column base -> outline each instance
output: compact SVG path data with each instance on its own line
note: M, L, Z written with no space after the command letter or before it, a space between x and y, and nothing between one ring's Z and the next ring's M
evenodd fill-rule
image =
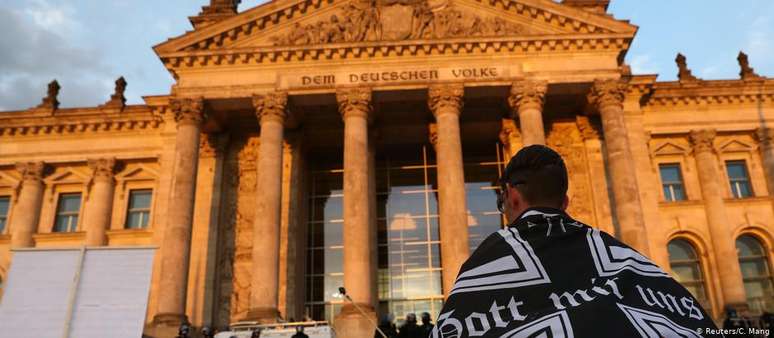
M336 338L356 338L373 337L375 332L376 313L372 306L365 304L357 304L365 313L366 317L360 311L350 304L346 304L336 316L333 323L336 333Z
M262 324L273 323L277 323L279 318L279 311L275 308L255 308L249 309L242 321L253 321L258 322Z
M185 323L189 322L187 317L185 314L167 313L159 313L154 316L152 323L155 325L174 326L179 327L184 321Z
M181 324L188 321L187 315L182 314L166 313L160 313L155 315L151 323L147 325L144 329L143 335L148 337L159 338L174 338L177 336Z

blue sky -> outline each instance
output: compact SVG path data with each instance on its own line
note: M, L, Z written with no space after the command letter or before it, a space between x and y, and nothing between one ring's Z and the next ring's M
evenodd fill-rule
M0 3L0 63L0 110L24 109L38 104L46 89L46 84L56 77L62 86L59 99L64 107L97 105L107 100L113 91L114 81L120 75L128 80L127 95L130 103L142 103L141 96L168 93L173 80L151 49L153 45L191 29L187 17L198 13L205 0L5 0ZM774 77L774 0L613 0L609 12L619 19L627 19L641 27L626 60L636 73L657 73L661 81L674 80L677 72L673 59L678 51L686 55L693 74L706 79L738 78L737 52L742 49L749 54L751 64L759 74ZM259 0L244 0L239 10L245 10L263 2Z

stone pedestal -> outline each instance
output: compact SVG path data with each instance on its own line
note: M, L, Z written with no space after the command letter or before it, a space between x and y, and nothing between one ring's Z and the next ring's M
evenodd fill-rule
M253 97L253 101L256 115L260 122L261 127L259 151L257 159L256 208L253 229L252 264L250 294L250 306L246 319L264 322L274 322L279 318L278 305L279 255L280 243L282 177L283 158L284 124L287 118L287 92L274 92L265 95Z
M462 109L464 88L460 83L450 85L437 85L429 88L429 107L436 119L435 135L431 134L431 140L435 147L436 153L440 227L440 240L441 258L443 263L442 278L444 295L448 297L461 266L469 256L467 213L459 118Z
M353 88L337 91L337 99L340 112L344 121L344 169L343 196L344 231L343 235L344 253L344 286L352 299L356 303L371 317L375 318L374 304L377 302L373 286L375 279L372 255L376 245L372 231L371 204L369 195L371 183L369 177L369 144L368 127L371 110L371 90L367 88ZM343 337L372 337L375 327L361 313L347 304L336 317L337 333Z
M629 143L623 113L623 102L627 88L626 84L617 80L596 80L588 97L591 104L597 107L601 117L607 151L610 177L612 185L615 204L615 215L620 227L620 234L622 241L631 246L644 255L649 255L649 246L638 189L635 173L635 164Z
M518 118L521 130L523 146L527 146L535 144L545 145L545 134L542 114L545 94L547 89L547 84L542 81L522 81L513 83L508 101L513 111L514 119Z
M153 322L160 329L167 327L177 328L181 322L188 320L185 314L192 223L199 150L201 127L205 117L202 98L183 98L170 101L170 107L175 116L177 127L174 172L174 179L170 196L167 221L162 242L161 277L159 284L158 310Z
M724 306L741 307L746 307L746 297L732 230L729 223L723 196L723 182L717 168L718 163L713 144L716 134L714 130L705 129L691 131L690 138L694 151L708 226L714 251L722 293Z
M110 221L112 210L115 183L113 177L115 165L115 158L105 158L103 159L91 159L88 163L93 172L92 177L91 190L89 194L88 208L85 213L83 223L86 229L86 239L85 244L88 246L102 246L107 244L106 231L110 226Z
M21 188L16 200L16 204L12 221L10 225L11 235L11 248L25 248L34 246L33 235L37 229L44 190L42 179L45 166L43 162L26 162L17 164L16 168L22 176Z

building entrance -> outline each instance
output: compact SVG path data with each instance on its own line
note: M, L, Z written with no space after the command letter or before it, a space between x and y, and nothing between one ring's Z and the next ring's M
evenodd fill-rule
M429 312L434 318L441 309L443 298L441 279L442 262L440 252L439 223L435 155L431 145L411 145L379 150L376 161L376 183L378 266L377 279L380 314L389 313L400 319L409 313ZM343 170L339 167L332 166L327 168L313 168L311 176L310 215L307 257L306 296L306 312L314 320L332 320L343 302L337 295L337 288L343 284L343 209L342 176ZM504 163L500 144L491 145L467 152L465 163L465 187L468 210L469 243L472 251L490 234L503 226L502 216L496 211L496 180L502 170Z

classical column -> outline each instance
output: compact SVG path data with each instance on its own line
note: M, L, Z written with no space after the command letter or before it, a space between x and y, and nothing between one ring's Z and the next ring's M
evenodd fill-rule
M376 142L379 137L378 131L373 128L369 130L368 153L368 176L369 224L370 228L369 230L371 246L371 251L370 255L371 259L371 276L373 276L373 280L371 284L373 303L374 308L378 307L378 285L376 280L378 273L378 213L377 196L376 173Z
M306 137L302 130L291 134L286 134L283 154L282 201L280 229L280 256L278 309L283 318L304 318L305 284L305 260L307 252L307 217L306 213L308 204L305 177L306 172L305 155L306 151L305 141Z
M756 134L760 149L769 193L769 196L774 196L774 129L762 127L756 130Z
M218 134L202 133L200 137L199 156L196 184L196 191L194 217L192 228L192 244L191 248L186 310L191 324L197 327L212 323L217 279L216 273L218 261L216 252L220 241L218 237L219 211L221 207L222 195L224 160L230 139L229 133Z
M85 244L88 246L102 246L107 244L106 231L110 226L114 189L115 185L113 176L116 162L114 158L89 159L88 164L92 171L91 186L91 190L89 194L89 204L84 216L84 223L86 230L86 239Z
M513 83L508 100L508 102L513 111L514 120L518 116L520 127L522 134L523 146L527 146L535 144L545 144L545 135L542 114L545 94L547 89L547 84L543 81L526 80Z
M43 162L25 162L16 164L16 168L22 177L21 189L18 195L16 204L10 226L11 234L11 244L12 248L24 248L34 246L33 235L36 231L38 223L44 190L44 185L42 179L45 166Z
M644 220L635 173L634 158L632 154L628 139L623 110L623 102L627 88L626 84L617 80L596 80L588 97L591 104L596 106L601 116L603 130L608 159L609 172L612 185L615 204L615 215L620 228L621 239L644 255L649 255L649 245L644 224Z
M499 138L505 149L504 160L507 163L523 146L521 133L519 131L514 121L509 118L503 118L501 121L501 130L499 134Z
M164 228L164 236L162 242L161 277L159 286L158 310L153 322L161 325L175 327L187 319L185 312L191 241L191 235L194 206L195 188L197 173L201 129L206 116L203 109L203 102L201 98L178 98L170 101L170 108L174 114L177 127L173 183L169 198L167 222Z
M368 315L375 319L374 307L376 295L371 287L375 279L372 258L373 250L376 244L371 233L371 213L369 171L369 141L368 132L369 116L372 112L370 88L340 89L336 94L340 112L344 121L344 166L343 199L344 229L343 239L344 269L344 285L353 301L367 311ZM374 327L351 305L345 304L336 319L337 332L344 337L368 337L373 335Z
M276 321L278 317L279 259L281 216L281 204L284 128L284 124L287 118L287 92L277 91L262 95L258 95L253 98L255 113L260 122L260 142L257 160L256 205L253 228L252 265L249 309L246 319L267 322Z
M439 206L442 271L443 290L445 297L449 295L461 267L469 255L467 213L459 117L462 111L464 87L460 84L448 84L429 87L429 107L436 119L436 135L430 137L435 139Z
M705 209L713 249L718 269L718 275L720 282L725 306L744 307L746 303L746 297L732 230L729 223L723 198L724 194L722 176L718 171L718 161L714 151L713 142L716 134L714 130L705 129L691 131L689 138L693 146Z

